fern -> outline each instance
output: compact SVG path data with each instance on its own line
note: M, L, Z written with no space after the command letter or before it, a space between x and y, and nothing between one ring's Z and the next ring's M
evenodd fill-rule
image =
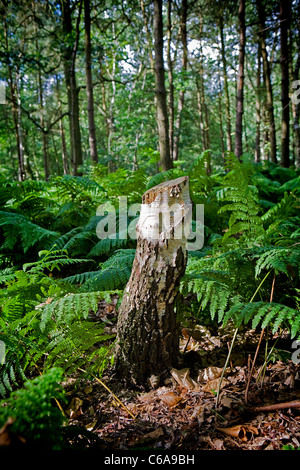
M43 250L38 253L40 258L38 261L30 263L26 263L22 266L24 271L28 271L32 274L42 274L47 270L51 272L54 270L59 270L63 267L68 266L79 263L90 262L87 258L87 260L80 258L77 259L69 258L68 253L66 249L60 250L55 250Z
M300 333L300 315L299 317L300 310L291 308L285 305L260 301L260 302L243 303L243 302L236 303L226 314L223 320L225 325L229 319L234 321L237 326L240 326L242 323L247 324L251 321L251 326L253 329L259 326L262 328L271 327L274 335L280 328L286 327L290 328L291 338L297 337L295 336Z
M266 212L266 213L262 215L262 221L268 224L273 223L277 220L288 219L286 218L291 217L297 215L299 210L298 206L299 202L298 198L292 193L285 192L283 198Z
M181 170L177 169L171 169L157 174L151 177L150 178L145 189L148 190L157 185L169 180L175 179L181 176L184 174Z
M4 397L6 392L23 382L26 378L26 371L33 366L39 365L44 370L57 365L63 368L65 372L70 374L84 364L84 369L102 371L105 366L111 347L106 345L107 341L113 339L113 335L107 335L104 331L104 325L90 321L89 314L92 310L97 313L99 300L104 299L109 302L113 294L121 294L121 292L112 292L93 292L74 294L68 294L64 297L56 298L48 297L46 301L39 304L35 301L35 306L31 305L26 314L22 310L22 316L13 320L11 317L9 323L0 317L1 339L6 344L6 363L0 367L0 392ZM50 288L46 294L52 293Z
M261 218L259 216L260 208L257 188L251 184L251 178L253 174L253 165L247 162L240 163L234 155L228 154L227 165L231 170L224 179L223 188L218 191L219 200L224 203L217 213L221 214L227 212L231 213L228 222L228 228L223 237L222 243L227 245L227 239L232 244L239 244L240 237L242 243L246 242L251 244L264 234Z
M117 289L123 289L128 281L130 276L133 262L135 255L135 249L120 249L115 252L106 262L102 263L100 271L95 271L78 274L65 278L65 281L72 283L77 283L82 284L82 290L87 291L103 291L107 290L109 291Z
M300 256L300 249L297 249L297 246L293 248L278 247L269 247L264 247L264 252L260 255L258 260L256 264L255 273L258 278L263 269L268 270L273 269L276 274L283 273L289 277L292 275L299 276Z
M69 375L81 368L86 368L87 361L89 365L88 368L90 372L98 373L102 371L106 364L106 359L110 351L111 347L106 348L98 346L112 339L115 336L105 334L103 328L97 324L88 321L84 322L76 322L67 327L55 329L49 333L50 341L45 349L46 359L44 365L44 371L54 366L63 368L64 372Z
M7 250L12 251L17 243L20 242L23 253L26 253L30 248L34 246L38 248L42 246L45 248L51 244L54 239L58 237L59 233L41 227L33 223L25 216L19 214L8 212L0 211L0 227L2 228L5 240L1 247L1 250Z
M44 331L49 328L49 324L53 321L63 324L69 325L74 321L85 319L87 319L90 312L91 311L97 312L99 299L108 299L115 291L104 292L98 291L100 292L90 292L84 293L68 294L64 297L52 301L45 305L42 305L42 312L40 326L41 331Z

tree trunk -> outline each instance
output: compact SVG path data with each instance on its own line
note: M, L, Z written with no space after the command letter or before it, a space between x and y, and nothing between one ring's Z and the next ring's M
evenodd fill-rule
M96 138L96 131L94 113L93 83L92 80L92 69L91 65L92 61L91 46L91 29L90 6L90 0L84 0L84 8L85 30L85 54L86 76L87 107L88 114L89 130L89 145L91 161L97 164L98 160Z
M289 161L289 130L290 126L289 113L289 56L288 37L290 18L290 6L289 1L281 0L280 3L280 22L281 44L281 54L280 58L281 68L281 96L282 108L281 131L281 166L288 168L290 164Z
M19 174L19 181L23 181L26 179L25 164L24 154L23 135L22 124L21 101L21 93L20 89L21 85L21 80L20 71L18 71L16 78L16 86L15 91L16 89L17 109L17 134L18 152Z
M169 110L169 136L170 154L173 161L174 141L174 94L173 71L173 62L171 58L171 51L172 29L171 13L172 9L172 0L168 0L168 11L167 34L167 39L168 37L167 46L167 58L168 68L169 90L169 100L168 104Z
M300 97L298 92L297 98L293 100L293 124L294 136L295 158L295 165L297 169L300 169L300 126L299 122L300 112ZM298 79L299 81L300 57L300 1L298 1L297 27L297 49L298 53L297 56L297 60L294 71L293 76L293 82L298 89L299 85Z
M222 94L221 89L218 94L218 105L219 117L220 135L221 142L222 156L223 161L225 164L225 154L224 135L223 126L222 107Z
M190 221L191 207L188 184L188 177L182 177L177 179L163 183L147 191L143 196L140 216L137 228L138 237L136 254L130 279L125 290L119 313L117 328L116 365L116 371L125 381L134 385L143 385L153 375L163 379L172 366L176 365L179 354L179 334L174 305L178 292L180 279L185 270L187 258L185 227Z
M258 43L257 65L256 84L256 134L255 157L255 162L260 162L261 158L261 102L261 45L262 44Z
M243 125L243 112L244 90L244 71L245 49L245 0L240 0L239 7L238 15L239 21L239 65L238 69L237 90L236 122L235 139L235 153L236 157L240 160L243 153L242 137Z
M221 49L221 53L223 69L224 86L225 96L225 101L226 123L226 131L227 151L231 153L233 149L232 146L231 127L230 104L228 86L227 69L227 65L225 49L224 38L224 30L223 19L221 16L219 24L220 28Z
M61 139L62 158L63 168L63 173L64 175L69 174L69 163L65 135L65 131L62 117L59 121L59 131ZM62 114L62 110L60 94L60 81L58 76L56 74L56 88L58 104L58 109L60 114Z
M75 68L75 63L77 51L79 35L79 24L81 10L78 15L75 45L71 39L73 34L70 0L63 0L63 31L66 42L64 52L64 70L68 101L68 102L70 137L71 157L71 163L75 177L78 173L78 166L82 165L82 156L81 135L79 119L79 104ZM80 2L80 11L82 3Z
M261 0L256 0L259 22L259 30L258 34L261 45L261 50L263 62L264 81L266 90L266 106L268 114L269 126L270 152L270 158L273 163L277 163L276 150L276 135L274 115L273 98L273 94L271 80L271 74L270 67L266 45L265 33L266 29L265 24L265 14L263 6Z
M182 70L184 74L187 69L188 56L187 49L187 29L186 25L187 21L188 3L188 0L182 0L182 7L181 22L180 26L181 30L182 55ZM174 137L174 145L173 160L178 160L179 154L179 147L181 127L183 107L184 107L184 101L185 95L184 84L179 93L178 106Z
M16 75L16 79L14 82L13 76L12 65L10 60L8 60L8 78L10 89L11 94L12 112L15 131L17 145L18 163L18 180L23 182L26 178L24 159L24 155L22 138L21 115L20 101L19 90L19 71ZM4 14L4 29L5 45L6 53L9 58L9 49L8 38L7 21Z
M162 170L165 171L173 167L170 153L169 136L169 129L167 107L167 100L165 84L165 73L163 55L163 29L162 6L162 0L154 0L154 33L155 65L155 80L156 88L155 92L156 96L157 112L157 120L159 139L159 145Z

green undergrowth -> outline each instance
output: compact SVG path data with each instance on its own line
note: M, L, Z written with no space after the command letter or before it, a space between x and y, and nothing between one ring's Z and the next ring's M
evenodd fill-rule
M4 399L20 390L26 382L25 395L17 394L19 402L30 393L29 378L41 374L49 385L49 393L55 395L50 382L58 378L58 369L65 378L81 370L100 376L113 359L114 336L107 333L106 320L95 318L101 301L111 302L113 295L120 299L130 275L137 241L119 231L118 216L115 231L109 238L99 239L96 229L105 216L98 208L109 201L119 216L119 196L127 196L127 204L141 203L141 196L148 189L164 181L185 175L189 176L192 204L204 204L204 244L201 249L189 252L187 268L180 287L183 296L193 296L190 308L179 312L182 323L203 322L207 317L216 325L232 322L236 327L267 328L275 334L287 328L292 338L300 338L300 294L299 277L300 255L300 194L299 173L270 164L255 165L245 158L242 164L232 155L228 155L224 171L207 176L205 164L206 156L205 152L190 165L149 176L140 171L132 172L122 169L109 174L104 166L96 165L86 177L67 176L54 178L48 182L28 181L22 183L12 182L0 175L0 306L0 339L5 344L6 360L0 367L0 392ZM127 218L127 228L136 222L137 213Z

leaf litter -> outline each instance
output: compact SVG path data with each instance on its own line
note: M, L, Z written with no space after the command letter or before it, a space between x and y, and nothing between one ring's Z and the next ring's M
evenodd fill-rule
M259 334L253 330L241 334L232 352L231 358L221 383L219 402L216 408L216 397L229 347L230 330L220 328L214 335L205 327L200 327L193 337L187 329L182 330L181 348L182 356L182 367L172 369L167 380L162 385L154 376L150 382L150 388L138 391L125 388L108 370L102 379L113 393L112 394L97 381L78 379L75 389L73 382L70 384L69 403L66 409L70 428L74 426L89 433L77 445L89 448L97 448L115 450L129 449L198 450L280 450L286 448L300 449L300 367L289 360L281 360L280 355L270 363L263 367L264 358L257 362L250 386L248 402L245 404L245 391L249 370L249 360L254 354ZM267 405L274 405L274 409L263 409ZM295 406L290 405L294 401Z

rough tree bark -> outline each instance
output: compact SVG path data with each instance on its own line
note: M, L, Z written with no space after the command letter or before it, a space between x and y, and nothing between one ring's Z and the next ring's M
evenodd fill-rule
M78 16L76 27L76 36L74 44L72 40L75 34L73 30L71 12L71 7L70 0L64 0L63 3L62 14L63 30L64 36L69 39L66 43L63 56L65 81L66 85L68 101L69 121L70 134L71 162L75 177L78 173L78 166L82 165L83 161L82 155L81 136L79 117L79 102L75 67L75 63L78 45L79 35L79 25L81 13L82 2L80 2L79 8L80 10Z
M187 69L188 59L187 36L187 24L188 4L188 0L182 0L182 4L181 9L182 9L180 26L182 49L182 69L183 75ZM173 160L178 160L179 154L179 147L181 127L183 109L184 105L185 93L184 84L179 93L177 115L175 130L174 139Z
M167 57L168 69L169 91L169 100L168 104L169 114L169 135L170 155L173 160L174 140L174 94L173 71L173 62L171 56L172 29L172 18L171 20L172 13L172 0L168 0L168 4L167 27Z
M297 169L300 169L300 127L299 123L300 113L300 102L299 95L297 95L297 99L294 100L293 113L293 126L294 134L295 156L295 164ZM293 86L298 87L299 74L300 66L300 2L298 2L297 21L297 59L294 71L293 78Z
M285 0L280 0L280 20L281 54L280 58L281 68L281 96L282 108L281 131L281 166L288 168L290 164L289 159L289 146L290 126L289 91L289 54L288 39L290 16L290 7L289 2Z
M94 112L94 99L93 94L92 71L92 57L91 34L91 28L90 5L90 0L84 0L84 7L85 29L85 54L86 76L87 105L88 114L89 130L89 143L90 153L91 159L94 164L98 162L97 148L96 137L96 130Z
M236 157L240 160L243 153L242 139L243 121L243 112L244 90L244 71L245 49L245 0L240 0L239 7L238 15L239 19L239 64L237 84L237 96L236 119L235 142L235 153Z
M154 376L163 379L171 368L176 364L179 354L179 334L174 305L178 292L180 278L185 272L187 256L185 227L189 226L191 214L191 205L188 184L188 177L182 177L177 179L163 183L147 191L143 196L140 217L137 226L137 249L130 279L127 285L119 312L117 331L117 339L115 367L118 374L128 383L135 385L145 385L150 378Z
M261 44L261 51L263 62L263 66L264 80L266 91L266 107L268 115L269 125L270 154L270 158L273 163L277 163L276 150L276 135L274 115L273 97L273 93L271 79L271 73L266 44L266 34L265 17L265 13L263 5L261 0L256 0L256 4L257 8L259 23L259 31L258 33Z
M165 74L163 54L163 28L162 5L162 0L154 0L154 38L155 60L155 80L156 90L155 88L157 111L157 122L159 138L159 144L161 163L163 171L170 170L173 166L170 152L169 133L169 127L167 105L167 97L165 83Z
M257 61L256 86L256 135L255 156L255 162L260 162L261 158L261 43L258 44Z
M225 49L224 34L224 28L223 19L224 18L220 17L219 25L220 31L221 50L221 54L223 69L224 86L225 96L225 100L226 122L226 133L227 151L232 153L232 149L231 126L230 105L228 85L227 69L227 65Z

